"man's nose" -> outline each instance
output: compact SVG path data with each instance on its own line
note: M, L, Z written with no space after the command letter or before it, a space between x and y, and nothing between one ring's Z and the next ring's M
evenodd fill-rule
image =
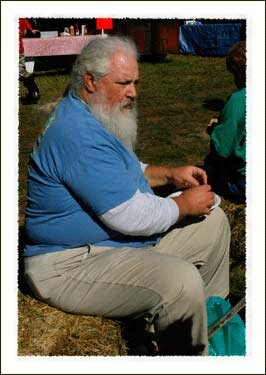
M135 98L137 96L137 92L136 87L134 83L130 83L132 84L128 85L128 90L127 88L126 96L130 98Z

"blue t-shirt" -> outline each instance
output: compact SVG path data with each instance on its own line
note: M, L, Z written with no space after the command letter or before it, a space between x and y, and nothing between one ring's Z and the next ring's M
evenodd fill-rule
M114 136L103 127L89 111L85 103L75 96L71 91L60 103L49 118L40 137L33 148L30 158L28 177L28 190L25 227L27 238L24 254L29 256L92 244L100 246L111 246L118 247L122 246L139 247L151 245L158 241L159 236L155 235L148 237L135 237L123 235L106 227L97 217L131 198L137 191L153 193L145 178L138 159L134 153L130 151Z

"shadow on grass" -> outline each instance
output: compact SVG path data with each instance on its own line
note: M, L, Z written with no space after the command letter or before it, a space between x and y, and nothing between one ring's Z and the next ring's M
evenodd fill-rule
M172 61L171 59L167 58L165 54L158 54L154 55L141 55L139 58L139 62L142 63L140 62L146 63L144 62L153 63L168 63Z
M41 57L37 57L34 59L35 63L34 70L35 75L37 75L36 73L40 74L41 75L43 74L48 75L65 74L69 74L72 69L73 64L77 56L75 55L67 55L63 56L53 56Z
M202 105L205 108L214 111L219 112L223 109L225 105L225 101L222 99L215 97L208 97L204 99Z
M40 77L45 76L43 77L52 76L56 76L60 75L65 76L69 76L69 75L71 72L71 70L66 68L62 68L60 69L55 69L38 71L34 71L34 77Z

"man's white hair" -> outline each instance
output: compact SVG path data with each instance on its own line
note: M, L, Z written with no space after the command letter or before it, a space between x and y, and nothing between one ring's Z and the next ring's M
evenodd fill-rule
M80 54L77 58L75 62L73 67L70 88L74 91L76 95L79 95L80 88L84 86L84 76L86 72L90 72L96 80L101 78L109 73L109 67L110 59L114 52L118 50L125 50L130 52L137 60L138 58L138 53L134 42L130 39L125 37L115 36L109 36L104 38L100 37L92 40L83 48Z

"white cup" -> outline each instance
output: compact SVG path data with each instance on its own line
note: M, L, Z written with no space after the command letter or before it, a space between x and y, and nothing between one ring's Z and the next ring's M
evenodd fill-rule
M33 73L34 71L34 67L35 61L29 61L25 62L26 71L29 73Z

